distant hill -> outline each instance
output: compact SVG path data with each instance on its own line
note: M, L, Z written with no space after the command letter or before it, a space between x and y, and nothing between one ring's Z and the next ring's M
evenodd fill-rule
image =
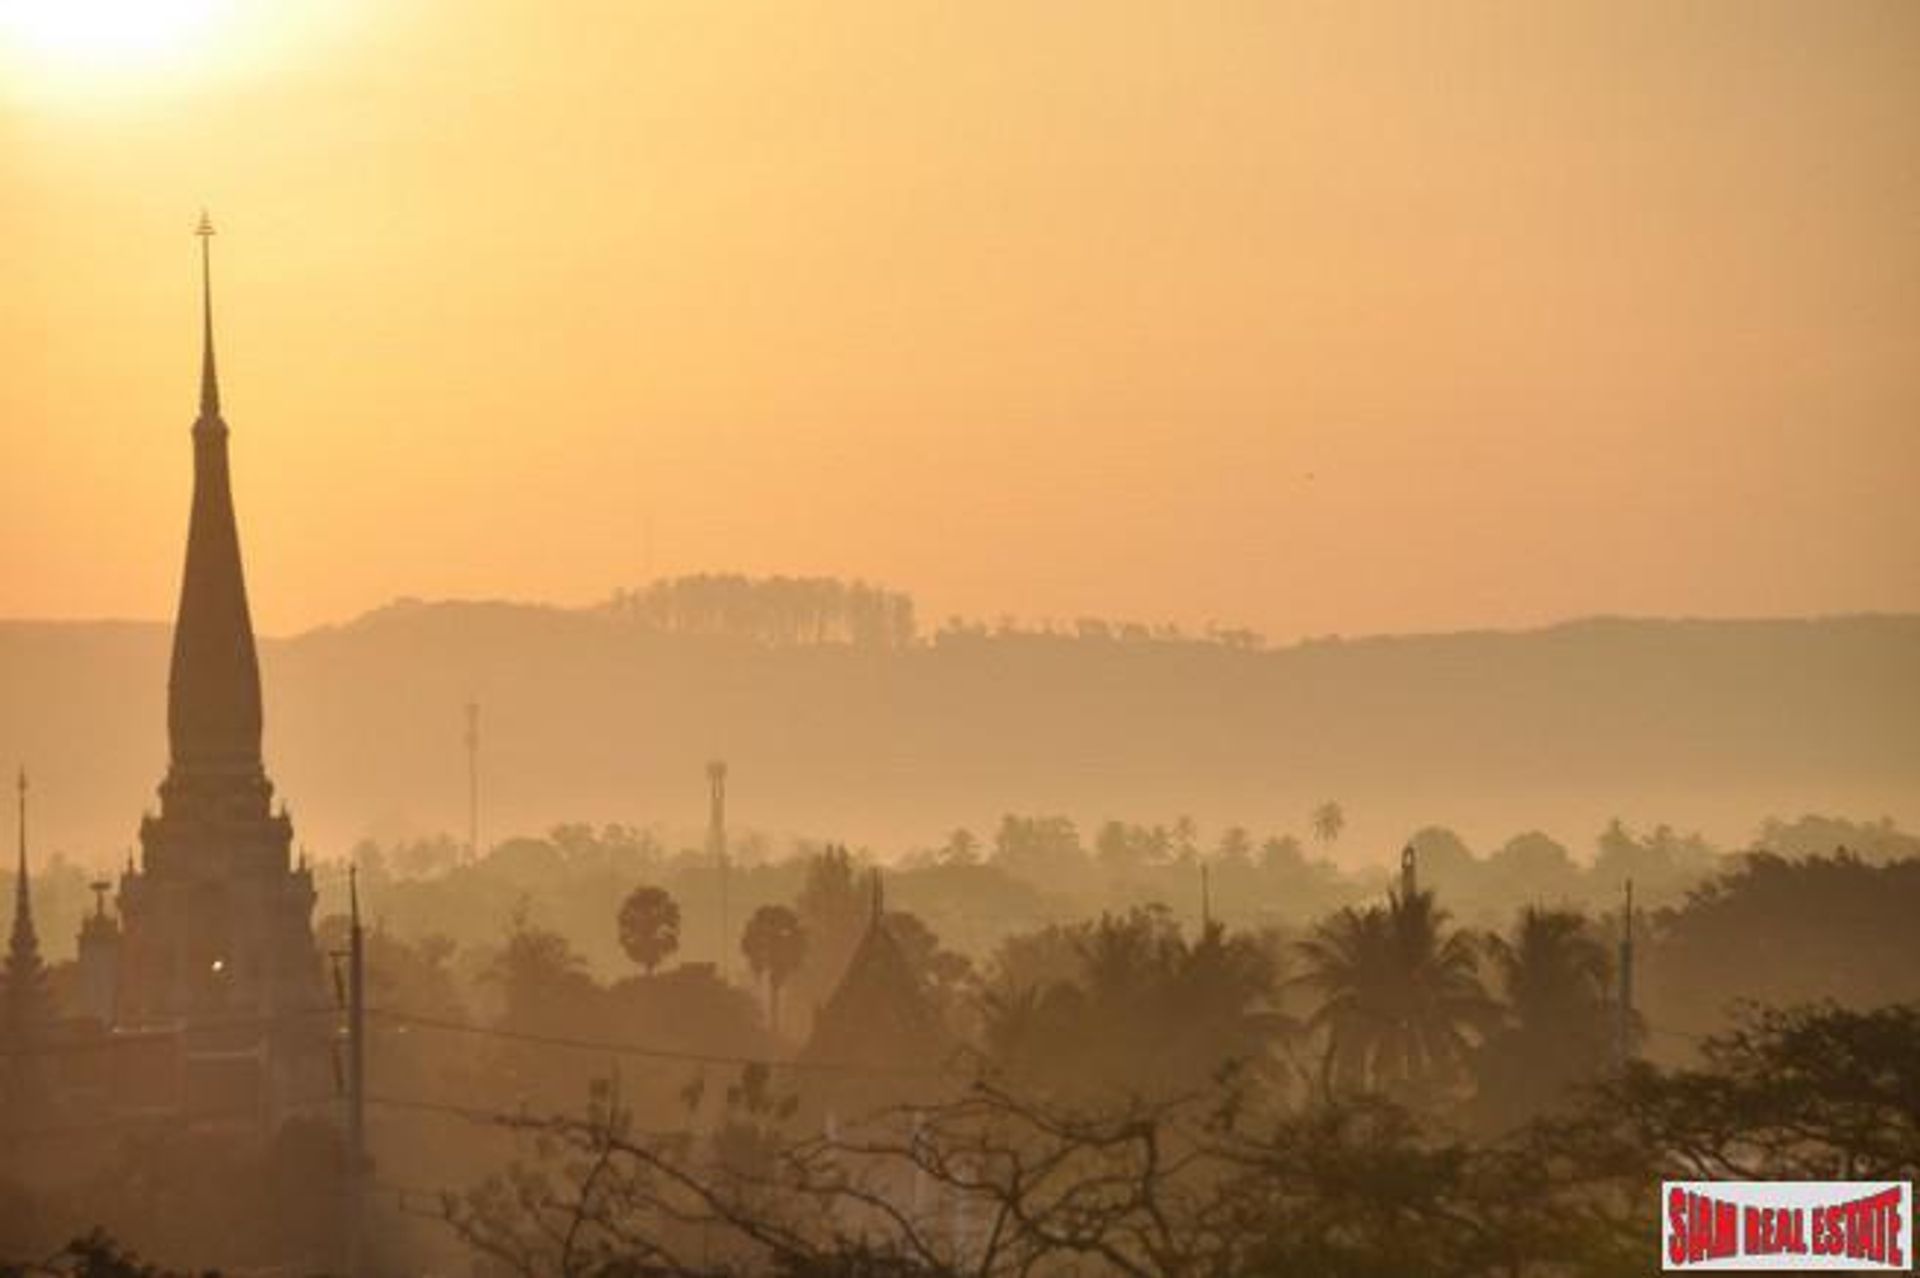
M1536 631L1325 640L1265 651L1222 642L958 633L907 646L770 646L738 638L650 631L613 610L570 610L492 603L408 604L262 646L270 768L305 843L334 854L369 832L385 838L465 829L464 702L483 704L484 832L497 837L566 820L660 822L690 836L704 818L704 760L729 759L737 827L842 838L888 852L935 842L960 823L986 834L1005 810L1164 820L1191 813L1208 833L1232 822L1305 834L1311 805L1338 798L1350 816L1341 859L1379 859L1416 825L1449 824L1480 845L1538 826L1583 852L1607 816L1701 828L1725 842L1745 838L1765 815L1819 811L1920 818L1920 615L1748 621L1587 620ZM30 762L41 846L104 862L128 847L163 768L167 629L157 624L0 622L0 760Z

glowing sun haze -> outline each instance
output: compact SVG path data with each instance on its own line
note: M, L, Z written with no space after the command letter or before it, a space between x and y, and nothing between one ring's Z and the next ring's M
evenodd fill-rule
M915 591L930 614L1112 615L1250 625L1274 635L1527 624L1593 612L1716 615L1920 608L1920 4L1166 4L1162 2L761 5L0 0L0 221L10 268L0 298L1 616L167 616L179 578L197 361L195 217L213 210L221 365L256 617L271 632L342 619L398 594L590 601L645 575L714 568L869 577Z
M36 84L41 90L77 87L86 82L127 81L153 72L174 72L209 61L235 6L230 0L0 0L0 44L6 48L8 76L20 84Z

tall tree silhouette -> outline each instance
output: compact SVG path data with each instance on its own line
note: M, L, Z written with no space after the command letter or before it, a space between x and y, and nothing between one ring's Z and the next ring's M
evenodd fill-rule
M1430 891L1391 895L1386 906L1347 907L1319 925L1297 948L1306 967L1298 982L1321 996L1308 1025L1326 1034L1324 1073L1329 1085L1391 1094L1410 1100L1427 1100L1460 1078L1476 1031L1485 1032L1495 1011L1478 978L1473 943L1466 933L1447 927L1448 914L1436 906Z
M1324 845L1329 846L1338 840L1345 828L1346 820L1343 808L1337 801L1329 800L1317 806L1310 817L1314 837Z
M856 865L846 846L830 844L807 859L806 876L795 907L807 939L807 950L793 985L803 1011L808 1011L825 1000L839 981L868 924L872 910L872 895L857 882Z
M1572 1087L1593 1080L1607 1061L1614 1014L1608 1002L1612 966L1606 945L1593 932L1586 917L1574 911L1526 907L1509 935L1489 938L1488 949L1505 1003L1500 1025L1492 1031L1475 1063L1479 1082L1476 1107L1486 1121L1504 1128L1546 1112L1563 1102Z
M619 937L623 950L650 975L679 946L680 912L678 905L664 889L653 886L644 886L629 894L618 914Z
M767 981L769 1025L775 1035L779 1033L779 1003L781 991L789 977L800 967L807 951L807 937L797 914L791 908L777 904L759 907L750 918L742 934L741 949L753 973Z

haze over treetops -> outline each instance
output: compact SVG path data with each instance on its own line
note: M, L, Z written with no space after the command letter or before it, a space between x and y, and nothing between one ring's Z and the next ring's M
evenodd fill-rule
M1532 632L1362 638L1256 650L1221 642L1093 631L1082 637L943 631L903 646L889 638L769 641L664 628L629 609L567 610L500 603L409 603L261 646L268 763L304 842L320 855L345 853L360 836L466 835L465 701L482 703L483 837L492 840L572 821L658 824L670 846L700 846L708 758L730 761L730 821L784 851L788 836L840 839L888 855L941 843L956 825L988 838L1003 812L1067 814L1090 831L1108 817L1156 823L1191 815L1210 839L1229 823L1293 833L1310 843L1309 809L1328 798L1344 804L1349 827L1331 853L1348 866L1382 862L1416 827L1451 825L1484 851L1524 829L1543 828L1584 856L1608 819L1702 830L1726 847L1744 846L1764 818L1812 812L1919 822L1920 616L1729 622L1593 620ZM38 845L94 862L117 862L162 771L168 632L158 623L0 623L0 757L34 760Z

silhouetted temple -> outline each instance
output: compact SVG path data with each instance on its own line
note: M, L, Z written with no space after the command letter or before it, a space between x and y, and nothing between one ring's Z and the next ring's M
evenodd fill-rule
M114 962L109 1017L119 1035L171 1029L181 1035L176 1077L144 1081L150 1107L271 1124L289 1107L328 1095L326 997L311 925L316 893L307 867L291 863L291 819L272 803L273 787L263 766L261 688L229 477L228 427L222 416L213 341L208 223L202 218L203 348L199 412L193 425L194 481L183 578L173 639L168 701L169 768L159 787L160 809L140 825L141 865L128 867L118 886L118 944L94 947Z
M806 1063L846 1066L878 1073L931 1071L944 1063L953 1045L939 1012L932 1004L885 922L878 871L872 882L873 901L869 925L836 987L816 1014L811 1034L799 1058ZM861 1087L872 1088L872 1079L863 1079Z

